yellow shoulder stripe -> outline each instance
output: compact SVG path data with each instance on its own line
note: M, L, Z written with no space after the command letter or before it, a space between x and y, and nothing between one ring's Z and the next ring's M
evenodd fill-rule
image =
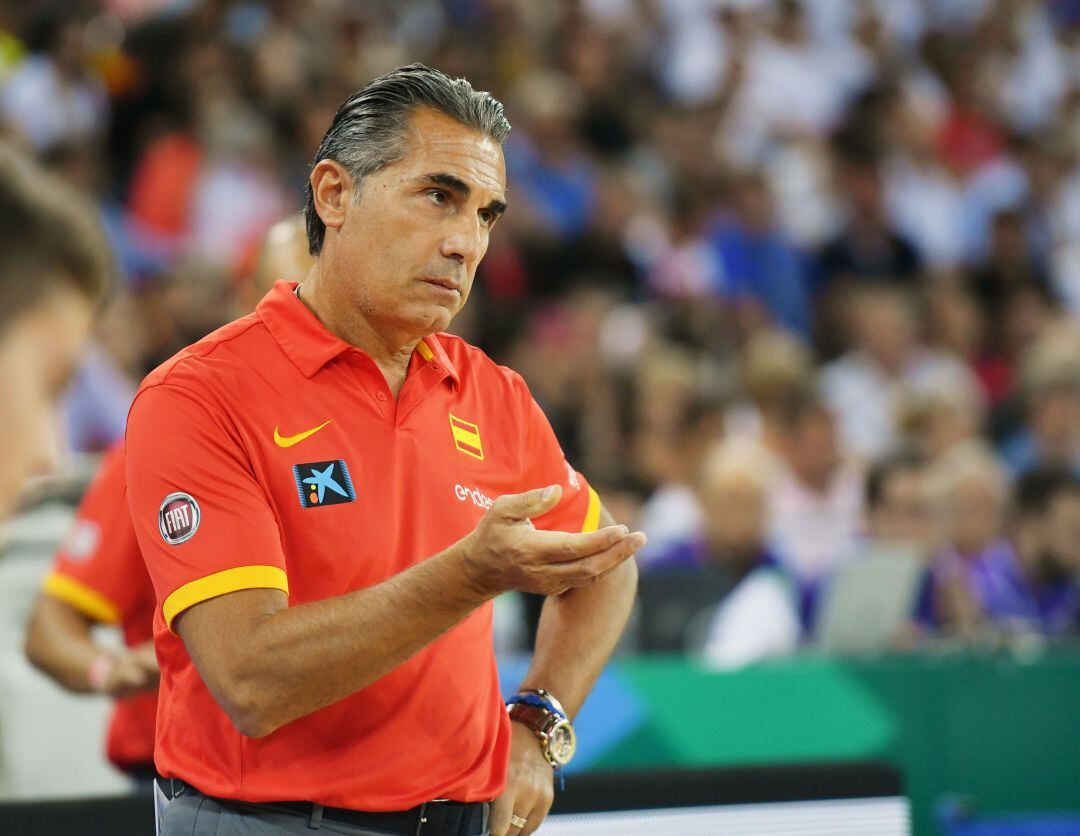
M598 530L601 504L598 493L589 485L589 501L582 529L583 534Z
M45 578L42 589L45 594L69 604L83 614L99 622L114 624L120 622L120 612L118 606L97 591L70 576L54 571Z
M201 602L229 593L246 589L271 588L280 590L288 594L289 590L287 574L280 567L266 565L236 567L221 571L185 584L170 594L162 606L164 619L171 632L173 619L185 610Z

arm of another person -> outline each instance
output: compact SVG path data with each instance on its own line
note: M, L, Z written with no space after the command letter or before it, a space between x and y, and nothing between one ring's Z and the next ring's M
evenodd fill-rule
M43 593L36 600L28 625L24 648L28 661L68 690L87 693L100 691L115 697L123 697L139 691L155 688L158 682L158 666L151 642L118 651L107 650L93 641L92 629L98 621L82 612L67 602ZM90 671L96 666L96 677Z
M79 692L102 691L117 698L158 685L158 669L152 642L119 650L108 650L94 642L91 629L97 624L117 624L126 616L144 611L153 594L123 495L125 463L123 445L116 445L105 454L98 470L81 500L74 523L54 557L52 572L46 578L28 622L24 648L28 661L67 689Z

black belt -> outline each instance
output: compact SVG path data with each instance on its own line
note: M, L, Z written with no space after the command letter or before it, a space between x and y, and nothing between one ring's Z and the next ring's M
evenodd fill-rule
M441 799L424 803L408 810L388 812L370 812L331 807L303 801L259 802L245 802L208 796L180 779L159 778L156 783L167 799L187 795L200 795L211 799L225 808L241 812L245 809L281 811L305 818L315 827L323 820L359 827L376 829L389 834L407 834L413 836L424 832L462 834L478 833L485 829L488 805L483 802L467 803Z

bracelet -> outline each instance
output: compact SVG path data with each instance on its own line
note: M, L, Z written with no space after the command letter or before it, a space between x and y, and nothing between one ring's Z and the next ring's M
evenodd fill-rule
M540 708L563 719L568 719L566 714L561 705L549 695L542 696L532 691L519 692L516 696L507 700L506 704L508 708L513 705L518 703L529 705Z
M103 692L104 690L106 681L115 663L115 661L110 654L103 652L96 657L90 665L86 673L86 677L91 689L96 692Z

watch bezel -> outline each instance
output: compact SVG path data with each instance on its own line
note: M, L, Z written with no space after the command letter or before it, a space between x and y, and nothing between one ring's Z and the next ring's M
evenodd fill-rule
M547 760L556 768L561 768L570 762L576 753L576 731L568 719L553 714L549 715L557 721L548 725L544 733L545 740L542 749ZM565 732L568 737L569 754L564 758L556 754L554 742L556 734L560 732Z
M509 718L529 728L537 738L542 754L553 768L558 769L570 762L576 752L576 733L570 720L542 707L520 702L507 705ZM554 744L556 735L563 731L567 732L569 753L565 758L555 753Z

